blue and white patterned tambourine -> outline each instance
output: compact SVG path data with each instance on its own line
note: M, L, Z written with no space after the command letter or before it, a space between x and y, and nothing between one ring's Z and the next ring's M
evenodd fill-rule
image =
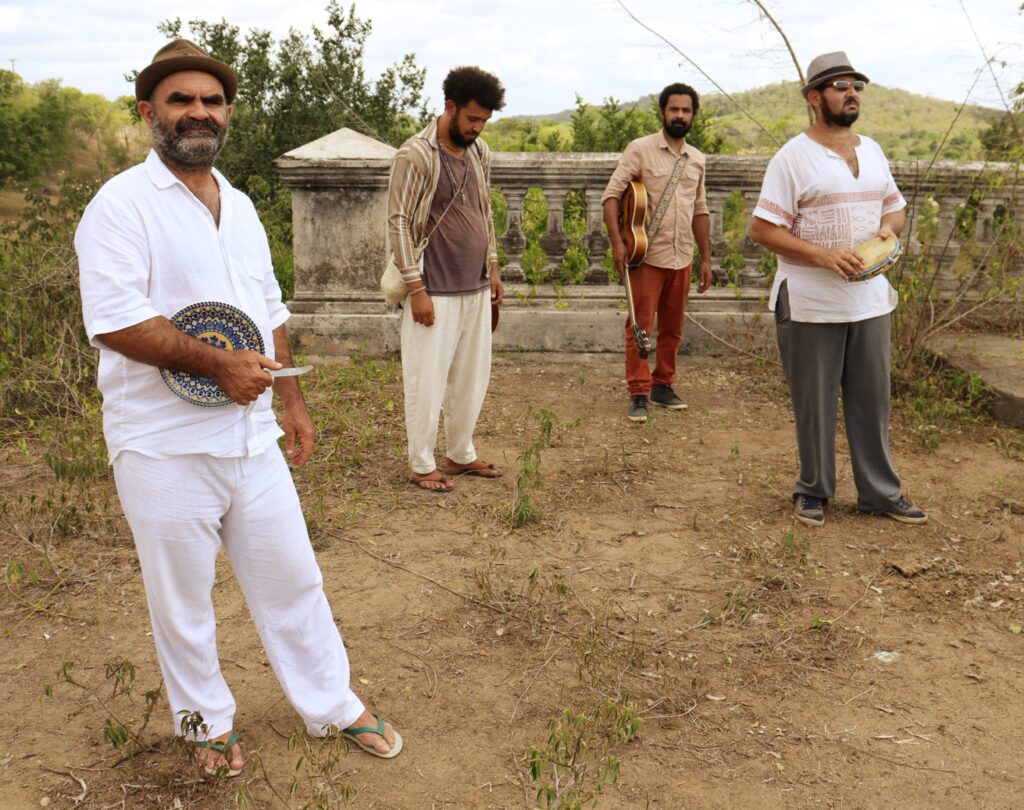
M253 320L237 307L222 302L199 302L183 308L170 318L171 322L185 333L204 342L229 351L250 350L265 354L265 345L261 333ZM172 392L185 401L201 407L219 407L232 402L217 383L211 379L188 372L160 369L161 377Z

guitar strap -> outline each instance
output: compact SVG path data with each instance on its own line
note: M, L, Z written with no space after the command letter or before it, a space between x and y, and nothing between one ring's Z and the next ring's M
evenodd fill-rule
M648 229L648 237L649 243L653 243L654 235L658 230L684 170L688 157L686 152L682 151L676 160L671 177L656 208Z

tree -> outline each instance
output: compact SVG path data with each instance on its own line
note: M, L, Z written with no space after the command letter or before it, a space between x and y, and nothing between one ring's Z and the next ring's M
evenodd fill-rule
M987 159L1018 161L1024 159L1024 133L1021 128L1021 121L1024 116L1024 82L1020 82L1011 93L1012 104L1005 114L995 121L981 135L981 140Z
M596 109L586 104L581 96L576 94L576 109L572 116L572 127L573 135L572 150L579 152L621 152L630 141L654 131L661 126L652 110L646 110L639 106L625 106L612 97L606 98L601 106Z
M73 108L69 94L73 92L60 87L58 80L49 80L33 86L25 85L20 76L10 71L0 70L0 183L9 180L28 181L66 165L71 145Z
M58 181L57 173L72 173L81 177L107 177L131 163L131 144L125 141L123 127L131 122L122 105L95 94L86 94L75 88L62 87L56 78L28 85L15 73L0 69L0 184L15 182L33 186Z
M240 29L224 19L215 23L193 18L187 25L192 39L216 58L232 66L240 78L227 143L217 162L218 169L252 197L268 233L276 274L286 298L292 293L292 271L290 195L279 183L273 161L284 153L345 126L396 147L428 121L429 115L423 93L426 71L417 67L414 54L408 54L374 80L368 77L363 66L364 48L373 26L356 15L354 3L347 11L334 0L327 5L327 28L313 27L310 36L293 28L278 44L269 31L252 28L243 38ZM181 18L162 22L157 28L170 39L183 35Z
M243 39L239 28L223 20L214 23L193 18L187 25L193 39L212 55L235 68L240 81L231 122L231 134L217 165L231 180L245 186L251 176L258 175L275 188L277 180L272 161L283 153L345 126L395 146L399 144L429 118L423 95L425 69L417 68L414 55L409 54L372 81L363 68L364 46L372 30L372 22L359 19L353 5L346 11L333 0L327 5L327 29L313 28L310 36L293 28L278 44L267 30L251 29ZM182 35L181 19L160 23L159 30L171 39Z
M1010 92L1011 100L1006 109L1006 114L996 121L982 134L981 139L987 159L1018 161L1024 160L1024 128L1020 122L1024 117L1024 80ZM1022 3L1018 11L1024 15L1024 3Z
M572 128L573 136L571 150L581 152L621 152L629 142L639 137L659 130L662 126L657 97L652 97L650 107L645 108L638 103L631 106L622 105L612 97L606 98L600 108L587 105L577 93L576 100L577 109L572 116ZM723 139L713 132L713 116L699 111L685 140L705 153L717 153L722 151Z

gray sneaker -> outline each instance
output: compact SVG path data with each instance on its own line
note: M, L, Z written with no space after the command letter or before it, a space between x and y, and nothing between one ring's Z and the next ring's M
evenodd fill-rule
M824 513L825 503L823 499L813 496L799 494L794 497L794 513L797 520L807 525L814 526L822 526L825 522L825 515Z
M900 522L910 524L924 524L927 520L927 514L900 495L896 502L890 505L887 509L877 513L893 519Z
M686 410L688 406L676 395L671 386L665 385L653 385L650 395L650 401L654 404L673 410Z
M647 396L637 395L630 397L630 407L628 413L628 420L635 422L646 422L648 418L648 401Z

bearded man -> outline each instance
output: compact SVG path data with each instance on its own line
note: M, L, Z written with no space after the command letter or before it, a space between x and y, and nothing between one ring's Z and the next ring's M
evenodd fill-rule
M394 258L408 289L401 320L401 350L410 478L415 486L435 493L452 490L450 476L473 475L492 480L503 475L497 465L479 460L472 439L488 386L491 363L492 308L501 305L504 287L500 278L490 198L490 153L486 142L479 137L492 113L504 107L504 88L496 77L476 67L466 66L452 69L443 82L444 112L401 146L393 161L389 181L389 236ZM434 455L440 414L444 413L446 450L444 470L438 469Z
M698 293L704 293L711 285L710 219L705 197L705 155L684 140L699 110L699 95L687 84L673 83L662 89L659 99L663 130L637 139L628 144L602 196L604 216L612 248L612 259L619 274L629 273L637 326L649 334L657 316L656 362L653 374L646 359L640 357L629 319L625 328L625 366L630 403L627 416L630 421L647 422L649 401L661 407L682 411L688 407L672 389L690 285L695 242L700 251ZM648 192L648 226L660 207L662 215L642 263L633 270L626 269L626 248L619 229L620 201L627 186L633 180L641 181Z
M886 516L903 523L922 524L928 516L901 494L901 482L894 468L889 445L890 389L890 319L899 297L884 275L858 281L864 263L854 249L858 244L877 236L895 240L906 222L905 201L894 180L882 149L874 140L853 131L868 78L852 67L845 51L822 54L811 61L802 94L814 111L814 124L785 144L769 162L750 230L751 238L779 256L769 306L775 313L777 341L794 411L800 470L792 495L796 520L811 526L824 525L826 507L835 494L835 439L840 389L859 511Z
M392 758L401 750L402 740L390 725L370 714L350 688L347 655L327 601L294 484L276 440L284 435L286 454L297 467L305 464L313 451L314 429L296 378L270 376L292 363L285 326L288 315L273 273L267 239L251 201L212 166L225 140L238 81L233 71L187 40L177 39L160 49L135 82L139 114L151 128L153 148L145 161L108 181L87 207L76 234L85 325L90 341L99 351L98 385L103 395L104 431L119 496L138 551L157 653L177 731L193 741L196 754L208 773L239 774L244 761L234 724L235 702L219 668L212 594L217 556L223 546L247 601L267 657L288 698L313 737L336 729L373 755ZM179 330L168 318L190 304L212 301L243 311L258 330L268 351L225 350ZM199 407L174 393L160 369L184 372L215 382L230 401L222 407ZM285 412L280 428L271 409L272 391L281 397Z

